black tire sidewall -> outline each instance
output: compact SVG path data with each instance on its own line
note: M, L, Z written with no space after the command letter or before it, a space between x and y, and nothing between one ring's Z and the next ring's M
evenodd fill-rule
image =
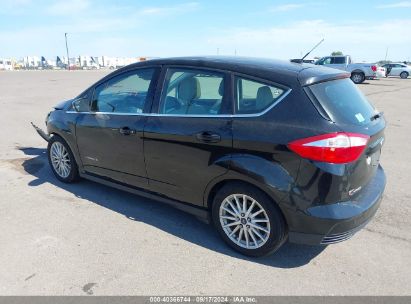
M401 72L400 74L400 78L404 79L408 78L409 74L406 72ZM405 77L401 76L404 75L405 75Z
M61 137L54 135L50 140L48 144L47 151L47 155L49 164L53 173L57 179L65 183L71 183L77 180L78 178L78 167L74 157L69 146L68 145ZM70 174L65 178L61 177L55 170L52 164L50 153L51 147L54 142L60 142L65 148L68 153L70 159L71 169Z
M262 191L250 185L241 183L230 183L219 190L215 196L213 201L212 214L213 223L216 229L225 242L232 248L245 255L255 257L260 257L268 255L279 249L285 241L287 234L285 222L281 212L272 200ZM223 200L231 194L245 194L255 199L265 210L269 218L271 229L269 239L262 247L255 249L247 249L239 246L232 241L225 233L221 225L219 217L219 210Z

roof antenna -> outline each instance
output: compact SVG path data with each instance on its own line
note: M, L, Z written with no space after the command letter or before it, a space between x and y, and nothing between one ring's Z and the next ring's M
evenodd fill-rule
M316 44L311 50L304 55L301 59L293 61L293 62L302 63L303 63L303 60L315 49L324 41L324 38Z

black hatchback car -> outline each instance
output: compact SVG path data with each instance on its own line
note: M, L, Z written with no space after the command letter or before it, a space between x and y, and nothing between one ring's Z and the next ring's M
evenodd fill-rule
M371 219L378 209L386 182L384 171L378 163L384 138L385 119L370 104L350 79L350 75L341 71L317 66L270 60L235 57L186 57L182 58L159 59L133 64L109 74L75 98L57 105L46 119L48 134L36 129L48 142L48 157L53 172L60 181L72 182L81 177L166 202L204 219L211 219L224 241L236 250L248 256L261 256L274 252L286 241L309 244L330 244L348 239Z

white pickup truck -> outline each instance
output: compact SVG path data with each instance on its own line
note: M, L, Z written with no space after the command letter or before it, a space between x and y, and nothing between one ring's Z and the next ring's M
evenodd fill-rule
M377 76L377 65L370 63L352 63L352 58L348 55L342 55L340 56L327 56L321 58L314 63L317 65L321 65L346 71L351 73L351 80L357 84L362 83L365 79L376 78Z

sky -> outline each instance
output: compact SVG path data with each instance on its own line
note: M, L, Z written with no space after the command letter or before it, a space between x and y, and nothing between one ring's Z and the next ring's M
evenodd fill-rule
M64 35L67 31L70 55L149 57L161 57L195 55L235 55L284 59L299 58L324 37L324 41L309 57L329 55L333 50L352 55L355 61L377 61L385 58L388 49L387 60L411 60L411 1L401 0L359 0L297 1L235 0L204 1L196 0L150 1L126 0L122 1L92 0L0 0L0 57L12 57L17 58L30 55L44 56L49 59L66 54Z

